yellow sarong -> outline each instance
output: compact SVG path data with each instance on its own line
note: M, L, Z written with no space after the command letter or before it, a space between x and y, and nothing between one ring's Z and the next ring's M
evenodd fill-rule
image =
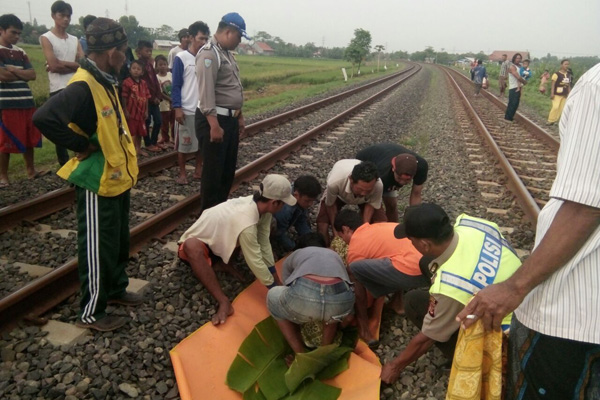
M500 400L502 396L502 331L484 332L482 320L478 320L474 325L465 330L461 328L458 338L448 386L446 400Z

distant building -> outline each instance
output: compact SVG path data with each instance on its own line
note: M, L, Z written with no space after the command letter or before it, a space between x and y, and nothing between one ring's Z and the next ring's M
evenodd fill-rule
M252 55L256 54L256 52L254 48L250 45L245 43L240 43L238 46L237 50L239 54Z
M515 50L508 51L504 50L506 51L495 51L489 56L489 60L493 62L501 62L502 60L502 55L505 54L507 55L507 60L511 60L514 54L519 53L522 55L523 60L527 59L531 59L530 54L528 51L513 51Z
M156 50L169 50L176 46L180 43L179 41L163 40L154 40L153 45L153 49Z
M270 47L267 43L263 42L255 42L252 46L255 52L255 54L266 55L274 55L275 53L274 49Z

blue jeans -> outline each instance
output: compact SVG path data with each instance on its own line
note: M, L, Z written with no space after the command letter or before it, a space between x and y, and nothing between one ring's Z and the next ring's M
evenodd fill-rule
M315 321L321 321L326 323L339 322L353 311L355 297L351 286L345 281L329 285L323 284L304 278L298 278L288 286L277 286L269 290L267 297L267 307L275 319L288 321L299 324Z

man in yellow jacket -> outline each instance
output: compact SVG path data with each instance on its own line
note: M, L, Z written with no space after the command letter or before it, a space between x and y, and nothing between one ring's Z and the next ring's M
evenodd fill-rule
M125 270L129 254L129 224L130 190L137 180L138 170L136 154L118 96L116 76L124 63L127 37L121 25L109 18L97 18L89 26L86 32L89 56L80 61L80 67L64 90L51 98L34 114L33 121L40 131L53 142L75 152L75 157L70 160L58 171L58 175L75 185L77 201L79 278L81 283L81 308L77 326L103 331L112 331L126 324L126 318L106 315L105 310L107 304L139 305L142 301L141 296L126 291L128 280Z
M427 203L407 208L404 218L404 223L397 226L394 233L398 239L407 237L418 251L425 256L435 257L429 265L432 283L428 292L417 290L407 293L405 300L406 315L421 331L410 342L404 351L394 359L383 366L381 380L387 383L391 383L398 379L404 368L424 354L435 344L450 361L454 352L459 326L456 316L478 291L496 282L501 282L509 278L521 264L515 252L501 234L497 225L492 222L462 214L458 217L454 226L450 224L449 217L439 205ZM508 329L512 315L508 315L502 323Z

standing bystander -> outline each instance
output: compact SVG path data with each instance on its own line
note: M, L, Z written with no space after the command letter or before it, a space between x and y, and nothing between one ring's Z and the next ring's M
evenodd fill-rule
M198 104L198 83L196 75L196 55L200 48L209 40L210 32L208 25L201 21L192 23L186 32L190 33L190 42L187 50L177 54L173 62L172 106L175 116L174 134L175 138L175 149L178 153L179 176L175 179L178 184L188 184L185 167L186 154L196 153L196 164L193 179L201 179L202 165L201 139L195 125L195 114Z
M550 93L550 97L552 100L552 107L548 119L548 124L555 124L559 119L572 86L572 73L569 68L570 62L569 60L565 59L561 61L560 70L552 75L552 84Z
M134 60L131 65L130 70L130 76L123 81L122 86L121 94L124 112L131 136L132 136L137 155L148 156L148 153L141 149L141 142L143 137L147 136L145 121L148 116L148 103L150 96L146 83L141 78L144 68L144 63L139 60Z
M504 282L490 286L480 291L457 317L466 327L481 318L487 329L497 329L504 315L515 310L509 337L507 399L598 399L600 391L600 256L600 157L597 150L600 146L600 63L581 77L568 98L560 124L561 145L558 154L557 175L550 193L550 200L539 214L534 251L516 273Z
M498 77L499 87L499 97L503 97L504 95L507 84L508 72L509 66L510 68L510 63L507 59L507 54L503 54L502 57L502 61L500 66L499 79Z
M83 35L79 38L80 45L85 56L86 55L88 54L88 49L87 42L85 34L85 32L90 23L97 18L96 16L92 15L88 15L83 18L82 22L83 30Z
M36 80L36 74L25 51L16 46L21 34L23 27L21 20L13 14L0 15L0 188L9 185L8 170L11 153L23 153L27 174L30 179L46 174L49 171L42 171L36 172L34 165L34 147L41 147L41 135L38 129L31 123L31 118L35 110L35 106L32 93L26 81Z
M516 113L520 102L521 92L521 86L526 84L528 82L519 74L520 64L522 57L520 53L516 53L513 57L509 69L509 98L504 118L509 121L513 121L515 113Z
M44 56L46 60L46 69L48 73L49 83L49 97L54 96L66 87L69 81L79 67L77 60L84 56L81 46L76 37L67 33L66 31L70 24L72 13L72 9L71 5L61 0L58 0L51 5L51 16L54 22L54 26L47 32L40 36L40 42ZM67 149L59 145L56 145L56 152L58 161L61 167L69 160Z
M143 62L145 66L142 78L148 87L151 96L148 102L148 116L146 120L146 128L148 135L144 136L145 149L152 152L159 152L163 149L157 146L158 135L161 127L162 122L159 105L162 98L162 93L153 64L152 53L153 49L151 43L144 40L140 40L137 45L136 52L139 60ZM152 130L149 129L152 123Z
M222 19L214 36L199 52L196 58L196 73L198 81L199 95L198 109L196 111L196 131L202 139L202 151L204 163L211 166L202 170L201 197L201 209L205 210L226 200L233 183L236 168L240 133L244 134L245 124L242 112L243 100L243 89L238 66L232 52L240 44L242 36L249 40L244 19L238 13L227 13Z
M174 135L174 111L172 108L172 101L171 97L172 93L172 74L169 70L166 57L162 55L158 55L155 59L155 67L157 72L157 76L161 89L162 99L159 105L162 123L161 125L160 138L157 143L159 147L165 149L172 146L172 142L169 135Z
M189 30L184 28L178 32L178 37L181 43L170 50L167 57L168 67L171 72L173 68L174 59L176 55L188 49L190 41L190 35Z
M475 96L478 96L482 87L484 78L488 77L486 69L482 64L482 60L478 58L477 62L477 66L474 68L473 75L473 82L475 87L475 91L474 92Z
M58 175L72 183L76 187L78 236L78 264L81 289L80 312L77 322L77 326L103 331L112 331L126 324L126 318L105 314L107 304L139 305L142 301L142 296L126 291L128 279L125 269L129 258L129 224L130 190L137 180L138 170L135 151L119 101L116 77L126 58L127 37L122 26L109 18L98 18L91 23L86 32L89 56L81 60L81 67L64 90L51 98L34 114L33 122L50 140L76 152L76 156L70 160L58 171Z

